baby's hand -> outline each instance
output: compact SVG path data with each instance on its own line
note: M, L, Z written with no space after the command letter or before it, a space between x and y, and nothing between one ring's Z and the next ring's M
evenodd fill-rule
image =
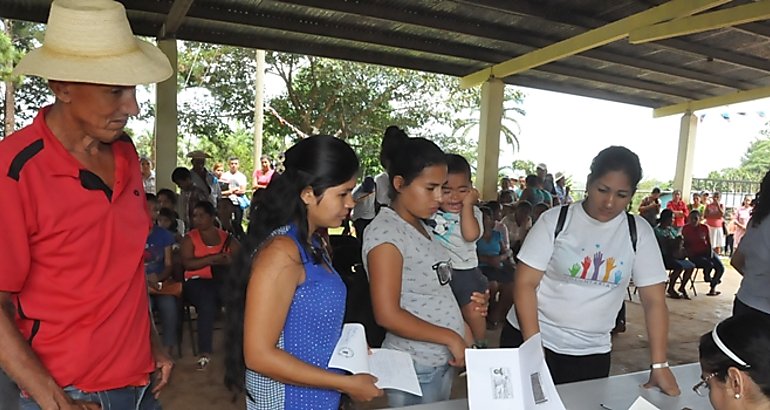
M479 200L480 195L478 190L475 188L470 188L470 190L466 195L463 201L463 205L466 206L472 206L477 204Z

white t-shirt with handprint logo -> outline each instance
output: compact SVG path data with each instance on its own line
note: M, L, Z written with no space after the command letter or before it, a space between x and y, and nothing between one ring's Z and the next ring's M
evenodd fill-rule
M559 214L559 207L554 208L544 213L530 231L518 255L519 260L529 266L545 272L537 292L540 329L544 346L557 353L572 355L602 354L611 351L611 339L610 334L626 293L626 289L632 277L636 286L642 287L663 283L666 279L666 273L659 248L651 226L644 220L636 215L637 241L637 252L633 250L626 214L622 213L608 222L597 221L586 214L581 202L571 205L562 230L554 242L554 232ZM506 318L515 328L519 328L515 308L511 308Z

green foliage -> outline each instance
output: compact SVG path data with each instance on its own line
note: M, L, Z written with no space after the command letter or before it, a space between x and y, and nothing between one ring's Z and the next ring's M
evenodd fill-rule
M524 175L536 174L536 166L534 162L529 160L514 160L512 164L512 169L515 171L524 171ZM515 175L517 178L521 175Z
M520 90L516 89L511 86L506 86L504 90L504 96L501 129L500 133L505 142L512 147L514 153L519 150L520 145L518 137L521 130L517 118L526 115L525 110L520 107L524 99L524 93ZM472 130L477 130L480 123L480 112L478 108L481 101L477 98L474 102L475 104L466 118L456 119L453 122L454 135L459 135L465 141Z
M39 108L53 101L45 80L34 76L21 78L10 75L12 69L24 54L40 45L45 27L41 24L19 21L11 21L11 39L6 32L0 32L0 80L10 83L15 89L15 97L14 112L16 120L16 129L29 123ZM5 106L5 93L0 93L0 106ZM4 130L0 127L0 138L4 137ZM0 117L4 117L6 110L0 110ZM6 25L8 20L3 20Z
M457 112L469 109L477 103L477 90L459 90L454 78L402 69L321 58L268 52L267 59L271 72L281 78L286 88L286 92L268 102L284 119L307 134L324 134L333 135L345 140L356 150L362 160L363 174L370 175L380 171L378 159L379 147L384 129L390 125L397 125L413 136L420 136L432 139L445 150L463 155L472 163L475 158L475 145L469 143L459 136L447 135L440 130L453 128ZM266 129L270 134L293 140L299 138L296 133L273 116L266 116Z
M739 167L726 168L719 171L711 171L706 178L710 179L730 181L744 181L759 182L770 169L770 132L766 129L762 133L765 137L757 139L750 144L742 158ZM706 189L715 190L730 190L726 182Z

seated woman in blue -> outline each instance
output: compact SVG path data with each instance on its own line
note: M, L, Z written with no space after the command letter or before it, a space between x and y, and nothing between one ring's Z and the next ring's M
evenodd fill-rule
M299 142L286 152L283 173L274 176L259 207L250 217L251 223L242 256L230 276L227 286L227 334L226 385L235 392L246 392L247 409L282 410L337 410L342 392L356 400L367 401L384 393L374 385L376 379L369 375L346 375L327 366L342 329L346 298L346 286L332 266L329 257L316 233L319 229L340 226L354 204L351 193L355 185L359 162L353 150L341 140L328 136L314 136Z

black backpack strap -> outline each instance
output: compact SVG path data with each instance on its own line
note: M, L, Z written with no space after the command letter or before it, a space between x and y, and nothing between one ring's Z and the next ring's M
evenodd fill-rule
M561 206L560 212L558 218L557 223L555 227L554 234L554 242L557 237L558 237L559 233L563 230L566 219L568 212L569 205L564 205L566 206Z
M632 214L627 212L627 218L631 241L634 252L636 253L637 249L637 228L635 219Z

